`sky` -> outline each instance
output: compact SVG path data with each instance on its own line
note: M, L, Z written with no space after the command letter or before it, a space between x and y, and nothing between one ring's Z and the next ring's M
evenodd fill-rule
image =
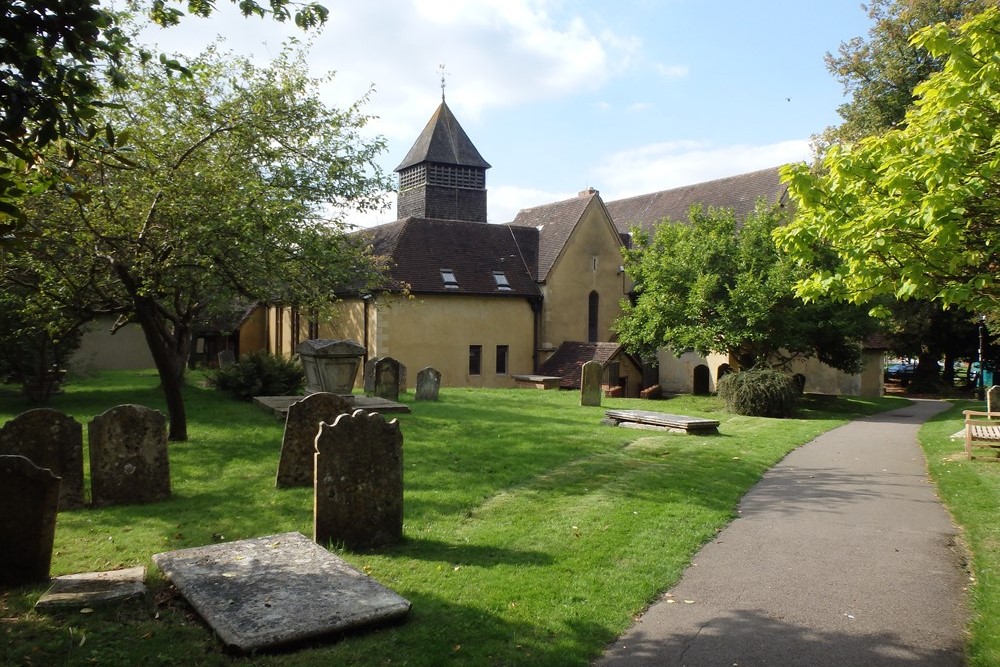
M290 24L240 16L229 2L219 0L212 18L185 17L177 28L147 30L143 38L167 52L194 55L221 35L225 48L266 63L290 36L311 43L308 62L313 74L337 73L322 95L329 104L344 107L372 91L362 111L376 117L368 128L388 141L379 164L389 173L397 167L441 101L443 64L446 102L487 162L488 222L508 223L520 209L567 199L592 186L608 201L810 159L810 137L839 122L836 108L846 100L843 86L825 69L824 56L852 38L867 35L871 21L854 0L352 0L320 0L331 12L325 28L304 34ZM366 226L395 220L395 197L389 194L390 208L378 214L348 217L355 224Z

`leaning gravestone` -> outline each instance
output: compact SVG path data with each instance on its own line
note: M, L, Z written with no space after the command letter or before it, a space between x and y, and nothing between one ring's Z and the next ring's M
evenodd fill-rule
M601 385L603 372L603 367L601 363L596 361L590 361L583 364L581 372L581 406L600 406L602 389Z
M59 510L79 508L84 505L84 491L82 425L71 417L57 410L46 408L39 408L23 412L0 428L0 454L25 456L37 466L51 470L53 474L61 479L59 503Z
M415 400L422 401L438 401L441 379L441 373L432 367L426 367L418 373L417 377L416 392Z
M363 371L364 379L364 386L363 390L365 395L370 396L375 395L375 388L376 382L375 377L375 372L376 364L385 357L380 356L374 357L365 362Z
M48 581L50 569L59 499L60 480L49 470L37 466L26 457L18 455L2 455L0 459L0 588L10 587Z
M120 405L95 417L88 425L88 439L90 452L92 499L93 505L110 505L150 503L168 499L170 495L170 482L167 440L166 417L158 411L140 405Z
M312 486L314 481L315 440L322 422L333 423L338 415L352 413L352 407L345 399L336 394L323 392L312 394L292 404L289 408L286 418L278 469L275 484L277 488Z
M401 365L399 361L391 357L381 357L376 363L374 369L374 376L375 384L374 395L381 398L392 401L398 401L400 392Z
M352 415L340 415L333 424L322 423L315 442L314 540L321 545L329 543L341 544L350 549L367 549L395 544L402 538L403 504L403 483L402 436L397 419L387 423L381 415L357 410Z

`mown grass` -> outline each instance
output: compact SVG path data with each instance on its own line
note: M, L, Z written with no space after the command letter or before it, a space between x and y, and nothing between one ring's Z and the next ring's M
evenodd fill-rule
M311 535L311 490L273 488L283 426L270 415L193 383L186 389L190 441L170 444L173 498L153 505L78 510L59 514L52 575L146 565L151 597L146 607L41 614L31 608L45 587L22 588L0 594L0 664L289 665L584 665L600 653L658 593L674 583L699 547L732 519L739 499L769 468L792 449L851 417L900 405L896 399L807 402L796 419L774 420L727 415L714 397L678 397L660 403L606 398L604 408L582 408L575 392L443 389L439 403L412 403L413 414L399 416L404 437L405 493L404 543L373 553L337 553L413 602L412 611L402 624L287 651L244 657L228 656L149 560L157 552L289 531ZM83 422L115 405L128 402L164 409L153 372L118 372L69 386L52 404ZM695 437L605 427L598 423L608 406L643 408L722 420L719 436ZM0 420L9 419L25 407L11 390L0 388Z
M938 488L940 497L961 529L970 560L970 598L972 618L969 627L968 654L970 667L993 667L1000 664L1000 520L1000 463L985 461L968 461L964 453L964 440L950 437L964 428L963 409L985 410L983 401L956 401L950 409L938 415L922 427L919 437L927 459L931 476Z

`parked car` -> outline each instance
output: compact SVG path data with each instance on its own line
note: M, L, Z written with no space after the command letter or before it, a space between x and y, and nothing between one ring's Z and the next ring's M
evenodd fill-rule
M916 371L917 367L917 363L893 363L886 366L884 373L884 381L888 382L892 381L897 382L907 381L912 378Z

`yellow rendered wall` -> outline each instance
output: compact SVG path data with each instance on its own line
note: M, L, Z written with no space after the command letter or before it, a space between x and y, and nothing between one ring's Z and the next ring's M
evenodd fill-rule
M96 370L126 370L156 368L140 325L136 324L128 324L114 334L109 333L115 321L106 317L86 325L79 348L71 357L68 364L73 371L84 373Z
M599 198L595 197L572 233L542 286L543 298L543 310L539 342L542 350L551 351L565 341L588 341L589 294L595 290L599 296L598 321L598 341L611 341L613 333L610 326L621 314L620 300L624 297L628 286L625 275L619 272L622 261L620 240ZM597 261L596 271L594 267L594 257Z
M241 356L253 352L267 349L267 321L268 307L259 304L242 323L239 330L239 351Z
M402 362L407 368L410 386L414 385L417 373L429 365L442 373L442 386L465 387L514 387L513 374L532 374L533 316L529 302L522 298L460 296L456 295L415 295L412 299L395 295L379 295L369 307L369 357L390 356ZM481 374L469 375L469 345L482 345ZM508 345L508 371L504 375L495 373L497 345Z

